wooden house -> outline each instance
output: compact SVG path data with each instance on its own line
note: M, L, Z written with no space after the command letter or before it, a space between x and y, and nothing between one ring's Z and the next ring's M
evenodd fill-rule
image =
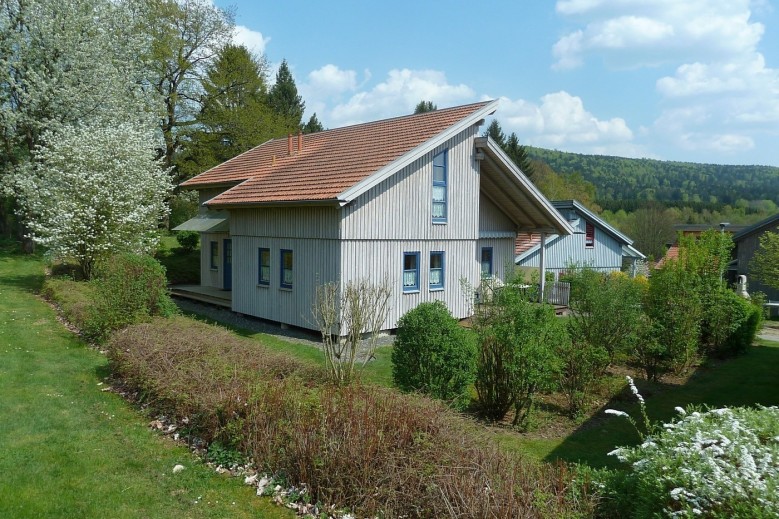
M457 318L468 317L469 308L460 280L477 285L483 275L502 279L505 265L511 264L517 232L548 232L562 236L572 233L572 228L493 141L478 134L484 119L497 109L495 100L268 141L183 183L181 187L199 190L202 214L176 228L201 232L201 285L230 291L230 305L234 311L294 326L314 328L311 310L317 284L364 279L378 282L386 276L392 287L391 310L384 327L391 330L403 314L424 301L443 300Z
M745 275L747 279L747 292L763 292L771 302L779 302L779 290L766 285L750 273L750 264L755 253L760 247L760 237L767 232L779 232L779 213L734 233L733 240L735 245L734 254L734 259L729 266L730 272L729 281L740 275Z
M544 234L536 232L519 233L515 245L515 261L518 266L538 268L543 260L546 270L554 274L555 279L572 265L587 266L596 270L606 272L622 270L624 262L628 264L628 271L634 273L630 267L635 265L635 261L645 259L645 255L633 247L633 241L610 225L576 200L551 201L553 206L575 231L571 235L561 234Z

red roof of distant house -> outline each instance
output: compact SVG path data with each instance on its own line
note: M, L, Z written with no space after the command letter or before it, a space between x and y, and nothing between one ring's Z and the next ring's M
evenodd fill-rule
M541 237L539 233L518 233L515 243L515 255L519 256L520 255L537 246L541 244Z
M222 205L335 200L338 195L484 107L492 102L483 102L451 108L372 122L293 137L290 142L286 137L269 141L229 160L183 183L183 187L202 187L237 184L208 202L209 205Z

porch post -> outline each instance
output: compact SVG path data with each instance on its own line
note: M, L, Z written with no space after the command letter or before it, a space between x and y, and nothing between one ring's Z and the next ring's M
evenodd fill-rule
M545 285L545 275L546 271L545 260L545 252L546 232L541 230L540 237L539 264L540 276L540 287L539 302L542 303L544 302Z

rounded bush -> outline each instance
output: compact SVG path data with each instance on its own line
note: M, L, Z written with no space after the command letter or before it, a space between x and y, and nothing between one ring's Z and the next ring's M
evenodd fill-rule
M200 236L198 232L192 231L179 231L176 235L176 239L180 246L186 251L193 251L199 246L200 242Z
M398 322L397 336L392 354L393 378L396 386L405 391L418 391L443 400L458 408L465 406L469 401L469 388L474 379L476 352L475 338L471 332L461 327L442 302L437 301L430 303L423 303L406 313Z

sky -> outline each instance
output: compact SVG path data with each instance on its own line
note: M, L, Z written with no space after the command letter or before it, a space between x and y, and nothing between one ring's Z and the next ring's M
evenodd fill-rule
M417 102L428 99L441 108L490 99L501 99L495 116L506 134L515 132L523 144L571 152L706 163L779 165L779 0L687 0L429 1L286 0L282 1L212 0L218 7L234 9L236 25L235 41L266 57L273 69L286 59L306 105L306 121L314 111L326 129L412 113Z

